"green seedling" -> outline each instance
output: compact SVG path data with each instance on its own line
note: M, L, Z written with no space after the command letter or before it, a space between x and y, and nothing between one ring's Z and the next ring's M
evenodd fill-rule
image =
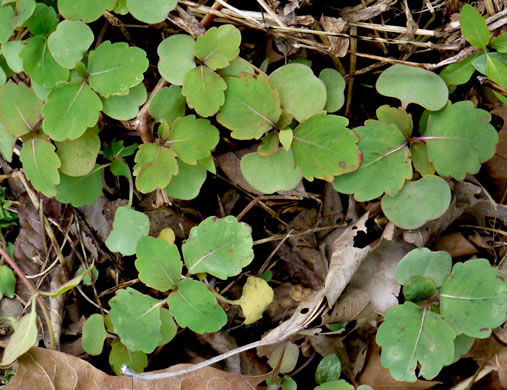
M490 336L491 330L503 324L506 319L507 305L507 285L501 272L492 267L486 259L475 259L462 263L456 263L453 268L450 255L446 252L435 252L422 248L411 251L401 260L396 270L395 279L402 286L406 302L389 310L377 333L376 342L382 347L381 362L396 380L413 382L417 380L416 371L419 366L419 375L427 379L435 378L444 366L454 362L470 348L475 338L486 338Z

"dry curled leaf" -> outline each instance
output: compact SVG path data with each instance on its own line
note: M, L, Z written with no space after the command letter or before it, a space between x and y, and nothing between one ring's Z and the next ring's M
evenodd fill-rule
M3 389L8 390L33 389L42 390L111 390L126 389L147 390L250 390L265 379L266 375L255 377L248 377L230 373L207 367L184 375L148 382L133 382L131 378L123 377L109 376L83 360L57 351L33 347L18 360L18 367L16 375ZM185 368L190 365L180 364L158 372L167 372Z
M349 322L357 319L362 310L367 306L370 301L369 296L367 291L355 288L347 289L345 293L340 297L330 314L324 318L324 323L338 323Z

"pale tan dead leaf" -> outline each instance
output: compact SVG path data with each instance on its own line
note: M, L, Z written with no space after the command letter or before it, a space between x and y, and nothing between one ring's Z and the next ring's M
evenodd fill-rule
M449 253L453 258L458 257L476 254L478 251L463 235L461 232L453 232L444 235L439 238L432 247L432 250L437 251L445 251Z
M350 42L348 38L333 36L328 36L330 46L329 50L332 55L339 57L344 57L347 53L348 48ZM347 25L346 21L341 18L337 18L325 16L322 16L320 20L322 26L324 31L328 32L337 33L342 33Z
M355 224L348 227L342 233L333 243L331 247L331 251L329 271L326 278L325 283L324 292L328 302L329 307L333 306L356 272L361 264L361 263L372 249L369 245L363 248L358 248L354 246L354 239L359 231L366 232L367 230L365 224L368 218L368 213L365 213Z
M351 287L360 289L366 291L369 296L370 302L376 312L383 315L388 309L398 304L397 296L399 296L400 286L395 280L394 276L396 268L400 261L409 251L413 249L413 246L400 241L392 241L382 240L378 247L371 251L363 261L350 283Z
M368 7L361 9L357 9L356 7L352 7L349 9L343 11L341 15L347 22L357 22L366 20L371 19L386 11L390 9L393 4L397 2L396 0L381 0L376 2L372 5Z
M390 375L389 370L383 367L380 362L380 348L374 343L372 343L365 365L365 367L358 379L358 383L372 386L376 390L388 390L411 389L417 389L419 390L428 389L442 382L428 381L418 380L415 382L409 382L397 381Z
M125 390L129 389L142 390L250 390L263 381L267 375L257 377L247 377L222 371L208 367L183 375L166 379L147 382L133 382L131 378L123 377L109 376L83 360L57 351L34 347L18 360L18 367L16 375L3 389L8 390L98 390ZM169 372L187 367L190 365L178 365L156 372Z
M351 288L346 290L344 294L339 298L331 313L323 318L324 323L338 323L349 322L357 319L362 310L367 306L370 301L370 299L367 291L355 288Z
M495 357L495 362L498 372L499 380L501 384L504 389L507 388L507 348L505 348L499 352Z

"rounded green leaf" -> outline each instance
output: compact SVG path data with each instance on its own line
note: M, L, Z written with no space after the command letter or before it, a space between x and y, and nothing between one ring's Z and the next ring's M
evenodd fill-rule
M22 50L24 46L22 41L15 40L4 43L1 47L1 51L10 69L15 72L18 73L23 71L23 61L20 55Z
M67 20L83 20L86 24L94 21L101 17L106 10L110 10L115 6L116 0L85 0L87 1L79 0L58 0L58 10Z
M405 144L405 138L399 129L393 125L389 125L378 121L368 120L364 126L353 129L359 138L358 146L362 153L362 161L358 171L334 178L333 186L337 191L348 194L354 193L354 198L358 201L368 201L380 196L385 192L388 196L395 196L401 189L407 180L412 177L412 169L409 156L409 151Z
M292 151L283 149L279 149L276 153L269 156L261 156L257 153L248 154L241 159L241 172L248 183L256 189L266 194L270 194L282 190L289 190L293 189L298 185L302 178L301 174L295 167L294 159Z
M139 273L139 279L145 284L150 287L164 292L175 288L177 283L181 278L182 264L178 248L173 243L172 245L163 239L146 236L141 238L138 242L136 250L137 259L134 264Z
M117 1L113 10L114 13L117 14L122 15L126 15L128 12L128 10L126 6L126 0L117 0Z
M187 327L193 331L200 334L211 332L215 332L221 329L227 323L227 317L223 309L217 303L215 298L205 285L197 281L190 279L184 279L179 282L177 286L177 290L170 295L168 299L169 309L174 318L181 327Z
M113 224L113 229L110 234L105 243L108 248L113 252L119 252L126 256L135 254L137 244L141 237L148 235L150 224L149 218L146 214L133 210L127 207L119 207L116 212Z
M88 66L89 80L90 86L104 97L108 97L111 95L128 95L129 89L139 84L143 79L143 74L147 69L149 64L144 50L136 47L129 47L127 43L123 42L113 43L112 45L110 41L104 41L97 49L90 52Z
M341 175L354 171L359 167L361 153L357 144L357 137L351 130L347 128L348 120L343 117L323 114L317 115L301 123L294 131L293 135L292 148L296 165L306 179L311 181L315 178L332 181L335 176Z
M489 123L491 116L486 110L476 109L471 101L462 101L454 104L450 103L442 111L431 113L428 122L428 127L423 137L427 145L428 155L431 162L440 176L451 176L458 180L463 180L467 173L473 174L478 172L482 163L490 159L495 153L498 140L498 134L494 127Z
M42 3L37 3L34 11L30 19L28 19L26 24L29 30L32 35L48 35L55 30L59 22L55 9L52 7Z
M69 203L76 207L80 207L84 205L92 205L102 194L102 176L103 168L97 165L94 170L84 176L78 177L73 177L60 173L60 182L57 188L57 192L55 196L56 200L62 203Z
M11 23L14 19L15 13L12 7L8 6L2 6L0 9L0 43L6 43L14 31L14 27Z
M106 332L104 324L104 318L99 314L93 314L86 320L83 326L82 333L82 344L84 351L92 355L100 355L103 349L103 345L106 337Z
M403 288L403 294L407 302L408 301L419 302L437 294L437 289L434 282L430 279L417 277L414 277L405 284Z
M407 183L399 193L395 197L383 196L381 203L382 209L386 217L397 226L403 229L416 229L422 226L427 222L438 218L445 213L449 206L451 201L451 192L449 186L445 180L437 176L431 175L422 178L416 181Z
M16 15L11 21L14 27L20 27L24 25L27 20L31 17L34 12L36 5L35 0L17 0L16 9Z
M23 135L31 131L40 119L40 115L43 103L35 94L33 90L27 87L24 83L16 84L10 82L0 87L0 117L0 121L3 125L3 129L6 133L17 136Z
M461 10L460 19L460 23L461 31L466 40L473 46L482 48L486 48L489 42L489 31L486 23L478 11L472 6L466 3Z
M230 62L238 56L239 52L239 46L241 42L241 33L237 28L229 24L218 27L211 27L205 34L198 37L195 46L195 56L203 62L208 67L213 70L223 68L229 65Z
M2 123L0 121L0 153L4 159L8 161L8 162L12 162L12 159L13 149L16 142L16 136L14 136L4 131Z
M492 47L500 53L507 53L507 34L503 33L496 37L491 40L491 47Z
M48 37L48 47L55 61L61 66L66 69L73 69L76 67L76 63L80 61L91 45L94 40L94 35L91 29L84 23L80 21L73 21L65 20L58 24L56 30Z
M35 189L41 192L46 196L51 197L55 195L57 191L57 185L60 181L60 175L58 169L61 164L52 144L37 138L32 138L31 140L25 141L20 153L20 159L23 164L23 168L27 177L31 182Z
M170 197L185 200L190 200L195 198L199 193L202 186L206 179L206 169L199 164L193 165L184 164L181 160L178 160L178 174L172 178L168 186L164 188L164 192Z
M342 379L338 380L335 380L321 384L321 385L317 386L314 390L354 390L354 387L346 381Z
M341 374L341 362L336 354L331 354L324 357L319 363L316 370L315 375L315 380L317 384L322 384L329 381L338 380Z
M115 297L108 302L111 308L110 313L110 318L116 332L120 337L122 343L131 351L141 351L147 353L151 353L159 344L162 338L161 331L160 308L160 301L131 288L117 290Z
M124 364L128 364L131 369L138 373L142 373L148 364L148 359L146 354L142 352L138 351L131 351L117 339L112 341L112 348L109 357L109 363L116 375L121 376L121 368Z
M406 138L410 137L412 133L413 125L412 116L403 109L391 107L387 105L383 105L376 110L376 114L378 119L382 122L388 124L392 124L396 126L403 133Z
M37 83L47 88L52 88L60 81L67 81L69 77L69 70L62 67L55 61L48 47L46 39L39 34L28 39L25 46L21 52L21 56L23 59L23 63L24 71Z
M224 90L227 88L225 81L216 73L204 66L200 66L189 71L185 74L182 93L186 98L187 104L197 112L200 116L207 117L214 115L218 112L219 108L224 104L225 98Z
M185 74L196 67L194 56L195 41L191 36L183 34L175 34L163 40L159 45L157 51L160 58L158 65L159 71L163 78L172 84L179 85L179 86L183 85Z
M467 336L463 334L459 335L458 335L454 341L455 352L454 356L453 363L457 361L465 354L470 350L475 341L475 338Z
M173 319L172 315L170 314L169 310L161 308L160 312L161 326L161 332L162 338L159 345L164 345L168 343L176 336L177 330L177 326Z
M136 19L149 24L161 23L166 19L170 11L174 9L177 4L177 0L151 0L149 4L146 4L146 0L127 0L126 5L128 10Z
M60 171L69 176L83 176L91 172L94 167L100 148L100 140L98 136L98 127L88 129L81 137L74 140L63 141L58 144L58 149L57 153L61 161Z
M376 89L382 95L396 98L400 100L404 109L411 103L416 103L429 110L436 111L442 108L446 105L448 98L448 89L446 83L436 74L424 69L400 64L395 64L382 72L376 83Z
M482 52L477 52L472 55L459 62L447 66L441 71L440 76L449 85L460 85L464 84L468 82L475 71L475 68L472 63Z
M42 125L44 132L50 136L53 140L60 141L68 139L73 140L82 136L88 128L93 126L98 122L99 113L102 108L102 102L95 92L83 81L79 83L61 85L55 88L49 93L47 102L42 109L42 113L44 120Z
M147 97L146 89L143 83L141 83L130 89L127 95L121 96L111 96L102 100L103 106L103 112L113 119L122 120L129 120L135 118L139 112L139 107L146 101Z
M327 97L326 87L323 81L316 77L311 69L307 66L300 64L289 64L281 67L274 71L269 77L271 83L280 93L281 102L283 110L288 112L301 122L320 112L325 108Z
M209 120L203 119L197 119L193 114L182 118L177 119L174 123L169 136L167 140L174 151L182 161L188 164L195 165L197 161L205 158L211 156L211 151L218 144L219 138L219 132L217 128L210 124Z
M0 296L6 296L10 298L14 298L14 296L16 285L16 278L13 272L9 266L5 265L0 265Z
M144 144L140 146L135 158L136 165L134 166L133 173L136 177L136 188L143 193L148 193L160 188L165 188L169 183L172 177L178 173L178 166L176 160L176 155L173 150L158 144Z
M505 322L507 309L507 286L503 274L498 270L492 267L487 259L474 259L463 263L458 263L454 265L450 278L443 283L440 292L441 313L445 320L453 326L457 334L463 334L477 338L486 338L490 336L492 330Z
M189 238L182 247L185 263L189 272L193 274L205 272L224 280L232 276L238 275L244 267L248 265L252 261L254 256L252 248L253 243L251 235L251 230L249 226L243 223L238 222L235 217L229 216L224 218L210 217L205 220L198 226L191 229Z
M438 288L451 272L452 260L448 252L440 251L434 252L426 248L418 248L411 251L402 258L396 269L395 276L396 282L402 285L406 284L411 279L415 277L428 278L432 280Z
M35 307L35 303L32 303L32 309L30 313L23 316L20 320L18 326L15 331L11 336L8 344L4 351L1 364L5 366L10 365L16 361L18 357L22 355L26 352L33 346L36 344L38 338L37 317ZM34 302L33 298L32 302Z
M240 57L236 57L235 59L231 61L227 67L217 70L217 73L224 78L228 76L239 77L242 73L247 74L253 76L255 75L255 71L252 65L246 60Z
M265 76L260 75L256 78L245 74L238 77L226 77L227 88L225 94L225 101L217 116L218 122L232 131L231 137L241 140L252 139L258 139L267 131L274 127L281 114L279 93L272 88L268 80Z
M410 152L414 168L423 176L431 175L435 175L435 170L433 166L429 160L427 149L427 144L422 142L413 142L410 147Z
M173 84L172 86L163 88L153 97L149 104L149 114L159 122L165 122L171 126L174 120L185 115L186 105L186 101L182 94L182 88Z
M479 55L472 61L472 66L478 71L484 75L488 75L488 57L489 59L493 58L499 61L505 65L507 65L507 54L496 52L492 52L485 54L481 54L481 52L478 52Z
M420 375L427 379L432 379L439 373L443 366L448 364L452 361L454 354L454 341L456 334L453 328L437 314L422 308L411 302L407 302L402 305L389 309L385 316L385 320L379 328L376 337L377 344L382 347L381 358L382 365L390 370L391 375L395 380L413 382L417 380L415 373L418 362L421 366Z
M327 99L326 104L324 108L328 113L332 113L338 111L343 105L345 101L344 93L346 84L344 78L339 72L334 69L330 68L325 68L320 72L319 77L324 83L326 88L327 94Z

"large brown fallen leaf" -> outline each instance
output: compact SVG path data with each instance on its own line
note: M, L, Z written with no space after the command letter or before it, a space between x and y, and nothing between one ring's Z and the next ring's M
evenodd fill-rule
M149 382L138 382L126 377L109 376L83 360L57 351L33 347L17 361L19 365L15 377L2 389L7 390L112 390L251 390L265 379L266 375L255 377L242 376L207 367L187 374L166 379ZM158 372L165 372L174 371L191 365L181 364Z

